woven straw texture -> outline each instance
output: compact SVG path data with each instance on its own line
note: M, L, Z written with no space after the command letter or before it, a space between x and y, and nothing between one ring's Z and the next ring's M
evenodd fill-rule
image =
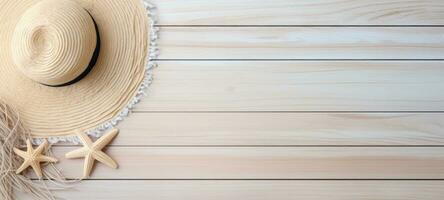
M55 0L47 0L43 3L38 0L0 0L0 64L0 98L17 107L23 119L23 123L28 127L34 137L41 138L73 135L77 131L88 131L112 119L120 113L136 94L144 78L145 68L149 46L148 40L149 34L148 19L145 8L139 0ZM100 53L95 66L87 76L77 83L63 87L50 87L42 84L52 85L63 83L73 79L83 72L90 61L96 42L94 22L96 22L101 42Z

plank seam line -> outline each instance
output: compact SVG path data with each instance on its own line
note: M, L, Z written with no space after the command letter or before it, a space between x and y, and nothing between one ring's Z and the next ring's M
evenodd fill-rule
M418 181L444 181L444 179L124 179L126 178L118 179L114 178L110 179L97 179L91 178L93 179L85 179L82 181L413 181L411 182ZM68 181L79 180L77 179L73 179L69 178ZM39 180L34 178L30 180L34 180L37 181ZM50 179L43 179L43 181L47 181Z
M311 148L333 147L360 148L383 147L386 148L444 148L444 145L108 145L108 147L123 148L174 148L178 147L189 148L218 148L222 147L227 148L306 148L304 147ZM54 147L63 148L77 147L80 145L54 145Z
M177 61L184 62L203 62L201 61L210 62L218 62L222 61L231 62L245 62L258 61L262 62L273 61L275 62L279 61L283 61L306 62L326 62L330 61L332 62L336 61L347 62L360 62L358 61L365 62L415 62L413 61L423 62L444 61L444 59L438 59L440 58L434 59L345 59L347 58L341 59L293 59L289 58L275 59L228 59L230 58L222 59L215 58L203 59L195 59L191 58L183 59L180 58L176 59L172 58L168 58L166 59L157 59L154 61L161 62Z
M159 24L155 26L157 27L161 27L184 28L248 28L252 27L257 28L278 28L280 27L285 28L289 28L293 27L298 28L298 27L305 28L303 27L314 28L318 27L321 28L338 28L336 27L343 28L397 28L432 28L437 27L439 28L444 27L444 25L432 25L428 24L420 25L251 25L253 24L247 25L249 24L241 25L212 25L208 24L196 25L181 25L163 24Z
M270 113L270 114L274 113L278 114L285 113L293 114L291 113L300 114L431 114L435 113L436 114L440 114L444 113L444 111L438 110L440 111L215 111L217 110L211 111L148 111L134 110L133 113L151 113L180 114L187 114L191 113L200 114L241 114L246 113L244 114L253 113L259 113L266 114Z

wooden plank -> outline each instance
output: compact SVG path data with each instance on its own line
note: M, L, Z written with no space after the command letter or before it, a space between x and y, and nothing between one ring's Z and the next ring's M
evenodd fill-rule
M442 35L444 27L347 27L267 27L164 27L161 31L161 36L159 43L161 50L160 59L444 59L444 39Z
M133 147L109 147L108 152L120 165L120 169L114 170L99 163L93 174L92 179L444 179L444 148L440 147L296 147L165 147ZM83 165L83 159L75 160L65 160L62 155L78 147L53 147L56 157L60 159L59 166L67 177L76 178L81 177Z
M108 200L135 199L176 200L190 199L197 200L225 200L232 199L255 200L267 200L271 199L280 200L292 200L296 199L313 200L386 200L439 200L444 198L444 181L147 181L142 180L138 181L85 181L71 190L56 192L56 195L64 199L85 199ZM30 199L22 193L18 199Z
M184 145L188 146L197 145L333 145L444 145L444 113L436 113L411 114L405 113L391 114L387 113L135 113L120 125L121 133L118 138L114 141L113 145Z
M360 0L354 1L332 0L278 0L268 1L246 0L213 0L209 1L195 0L152 0L159 9L159 16L160 24L165 25L440 25L444 24L444 2L440 0L412 0L408 1L388 0Z
M198 62L176 61L161 62L154 74L155 78L148 97L136 107L138 111L444 111L444 62L437 61L411 62L390 61L384 62L359 62L325 61L314 62L277 61L257 62L252 61L238 62L231 61L219 62L204 61Z

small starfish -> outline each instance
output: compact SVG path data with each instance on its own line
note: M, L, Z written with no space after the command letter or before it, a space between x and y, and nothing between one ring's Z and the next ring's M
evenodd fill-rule
M84 133L78 132L78 136L82 143L83 143L84 147L70 152L64 156L69 159L85 157L84 167L83 178L88 178L91 172L94 165L94 161L97 160L102 163L112 168L116 169L118 166L116 162L110 157L101 150L111 142L114 137L118 134L119 130L117 129L113 129L108 133L100 138L95 142L93 143L89 137Z
M30 166L31 166L39 179L42 179L43 175L42 176L42 171L40 165L41 162L50 162L54 163L57 162L57 159L47 156L42 155L42 153L47 147L48 143L45 139L44 141L38 148L34 150L33 148L30 140L26 140L27 148L27 152L23 151L16 148L14 148L14 152L18 155L24 159L24 161L22 165L17 169L16 173L18 174L20 173Z

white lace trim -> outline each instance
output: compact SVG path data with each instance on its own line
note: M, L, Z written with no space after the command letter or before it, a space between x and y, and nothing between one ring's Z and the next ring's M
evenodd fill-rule
M157 43L159 28L154 26L157 22L156 14L156 10L155 6L151 4L148 0L141 0L147 11L149 20L150 35L149 42L150 46L145 68L145 76L135 96L120 113L120 114L111 120L106 122L94 129L87 131L86 134L98 138L108 131L116 126L128 116L136 104L140 102L142 98L146 95L147 88L151 85L153 78L153 70L157 65L155 60L159 53ZM77 136L61 136L59 137L51 137L47 138L48 142L52 144L60 142L67 142L76 144L80 144L80 141ZM33 139L33 144L41 144L44 139L37 138Z

